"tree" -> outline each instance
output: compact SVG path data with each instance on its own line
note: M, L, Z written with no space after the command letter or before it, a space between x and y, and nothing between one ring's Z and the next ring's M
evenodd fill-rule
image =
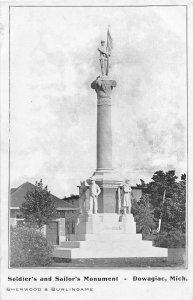
M25 197L26 201L21 204L20 210L24 219L25 225L30 227L31 226L35 227L36 228L41 229L43 225L47 224L51 221L57 217L57 213L54 199L50 192L47 186L43 187L43 184L41 179L39 183L36 180L35 186L33 190L28 192L27 193Z
M149 235L153 229L155 229L154 215L154 211L149 201L149 196L144 194L139 202L134 201L133 205L132 206L132 210L135 217L136 225L137 223L137 231L140 232L145 235Z
M136 185L138 186L136 187L146 187L146 184L144 180L140 179L140 180L141 183Z
M182 174L181 176L181 180L182 182L186 182L186 174Z
M143 233L150 233L150 228L157 228L153 233L158 233L155 241L157 246L170 247L185 247L186 219L186 174L181 174L181 181L176 181L177 177L174 170L166 172L160 171L155 172L152 178L152 181L146 184L141 180L141 187L147 187L143 189L143 196L141 200L137 202L137 205L133 204L133 210L137 224L137 228ZM159 223L159 234L157 231Z
M184 173L181 177L181 181L175 184L173 191L173 193L170 193L170 197L166 198L164 203L163 203L161 211L162 211L161 215L162 223L160 231L155 241L157 246L176 247L185 247L186 227L186 177Z
M186 216L186 181L184 177L183 180L182 180L176 184L175 189L173 193L170 198L167 198L162 208L163 214L162 216L163 222L162 230L168 232L172 230L179 230L183 233L185 233L186 228L186 224L185 220Z
M150 201L154 208L156 207L160 207L164 199L164 198L171 197L176 187L176 179L178 178L175 174L175 170L171 170L165 173L161 170L155 172L152 178L152 181L146 185L147 188L145 192L146 193L150 195Z

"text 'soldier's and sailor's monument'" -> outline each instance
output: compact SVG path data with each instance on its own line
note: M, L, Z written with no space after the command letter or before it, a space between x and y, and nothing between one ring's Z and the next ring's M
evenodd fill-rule
M111 114L112 101L111 97L113 89L118 85L115 80L110 78L109 71L112 46L112 39L108 27L107 34L107 41L105 47L105 41L101 41L101 46L98 48L101 73L91 84L91 88L95 90L97 97L97 164L96 169L93 174L89 179L82 181L79 190L80 215L77 223L75 227L75 233L70 235L68 241L60 241L60 246L54 250L54 255L68 259L96 258L141 257L167 257L167 249L155 247L153 247L151 241L142 241L142 234L136 234L136 225L131 210L131 195L132 191L128 180L124 181L118 173L114 170L112 160L112 137ZM120 209L123 213L123 217L120 219Z

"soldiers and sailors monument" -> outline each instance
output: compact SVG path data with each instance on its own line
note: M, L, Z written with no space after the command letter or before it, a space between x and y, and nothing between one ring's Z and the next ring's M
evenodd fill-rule
M112 129L111 110L116 99L113 99L113 89L117 87L117 82L110 76L111 56L113 49L113 42L110 31L110 27L107 28L107 41L102 40L98 48L101 72L91 84L91 88L95 91L97 106L97 126L96 131L97 147L96 151L97 161L96 169L88 179L82 179L79 191L80 214L76 225L74 234L69 234L69 241L61 241L60 245L54 249L54 256L69 259L103 258L156 257L167 257L167 249L152 246L152 241L146 241L142 240L142 234L136 233L136 224L131 213L131 195L132 191L129 179L123 179L113 167L112 150L113 145L112 138L113 134ZM124 212L121 218L120 211Z

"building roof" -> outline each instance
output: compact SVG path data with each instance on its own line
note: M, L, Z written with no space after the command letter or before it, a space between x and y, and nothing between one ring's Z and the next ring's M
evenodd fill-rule
M72 203L75 207L79 207L79 195L72 195L69 197L65 197L61 200L63 200L68 203L71 204Z
M77 200L79 199L79 195L72 195L68 197L67 197L62 198L66 200L64 201Z
M131 186L132 189L137 189L141 190L146 189L146 187L136 186Z
M21 205L25 200L26 193L32 191L35 187L36 186L29 182L25 182L25 183L21 185L17 188L12 188L11 191L11 201L10 208L19 208ZM59 210L80 210L77 207L51 194L53 198L53 202L54 200L56 204L56 208Z

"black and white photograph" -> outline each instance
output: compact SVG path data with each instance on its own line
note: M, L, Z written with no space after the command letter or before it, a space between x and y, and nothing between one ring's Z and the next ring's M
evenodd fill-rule
M27 299L52 299L54 295L58 299L127 299L129 289L135 299L161 299L192 299L192 290L189 286L188 271L191 263L189 259L188 192L188 134L189 130L188 109L190 100L188 94L188 3L142 5L138 3L120 5L104 1L100 4L59 2L13 2L1 8L6 17L2 21L2 48L6 55L3 65L8 80L1 85L8 87L2 107L5 111L2 129L7 131L7 139L1 151L2 157L7 158L2 186L6 182L7 198L2 199L3 230L6 237L2 241L6 244L2 250L4 257L2 271L6 269L6 276L2 292L3 300ZM160 295L154 295L156 285L165 287ZM140 296L134 296L134 290L141 288ZM174 294L166 296L171 284ZM185 286L188 290L186 298L184 294Z

